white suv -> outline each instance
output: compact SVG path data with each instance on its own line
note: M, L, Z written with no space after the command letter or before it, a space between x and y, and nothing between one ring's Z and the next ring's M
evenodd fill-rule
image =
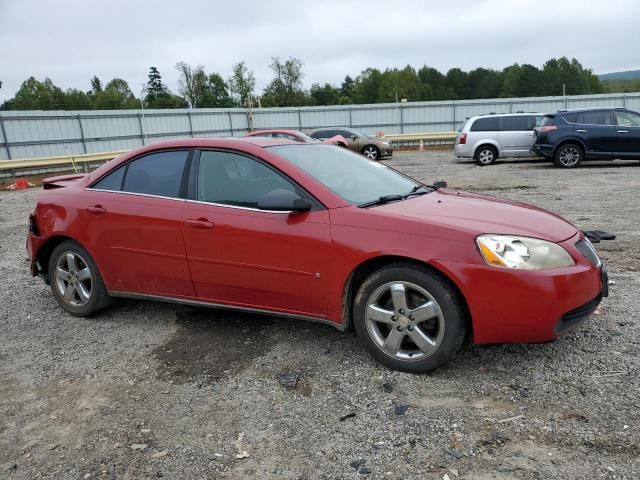
M530 151L534 141L534 128L538 126L544 118L544 114L534 113L517 113L513 114L494 114L471 117L466 122L458 134L455 144L455 157L474 158L478 165L485 166L495 163L497 158L508 157L524 157L535 156Z

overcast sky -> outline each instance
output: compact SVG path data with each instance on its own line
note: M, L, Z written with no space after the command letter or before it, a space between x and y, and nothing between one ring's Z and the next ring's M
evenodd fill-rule
M241 0L228 1L156 0L145 1L103 0L0 0L0 80L4 83L0 91L0 101L12 97L23 81L32 75L41 80L47 76L64 89L72 87L89 90L89 78L96 74L105 82L116 76L128 81L134 94L139 95L150 65L157 66L169 87L177 92L176 62L183 61L194 65L203 64L207 72L219 72L226 80L234 63L243 59L254 72L260 92L270 78L270 56L297 57L304 61L305 87L314 82L340 83L346 74L355 77L363 68L374 66L379 68L430 65L444 72L453 67L469 70L480 66L500 69L515 62L539 66L550 57L574 57L597 73L640 68L638 49L640 42L640 0L597 1L593 0L536 1L494 0L421 1L417 0L315 1Z

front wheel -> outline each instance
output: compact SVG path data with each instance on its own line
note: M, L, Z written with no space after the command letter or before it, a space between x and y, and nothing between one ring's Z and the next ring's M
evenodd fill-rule
M95 263L87 251L78 244L72 241L64 241L55 248L50 256L48 268L49 282L54 296L58 302L65 310L73 315L82 317L90 315L110 304L111 300L107 293L101 276Z
M376 160L380 157L380 152L378 148L374 145L367 145L362 149L362 153L367 159L372 160Z
M582 150L578 145L574 144L565 144L560 147L556 152L554 157L554 161L555 165L561 168L576 168L580 164L583 159L583 154Z
M376 360L394 370L419 373L435 369L453 358L463 342L466 332L464 310L456 292L446 280L436 273L423 267L400 263L385 267L373 273L361 286L354 301L354 326L365 347Z

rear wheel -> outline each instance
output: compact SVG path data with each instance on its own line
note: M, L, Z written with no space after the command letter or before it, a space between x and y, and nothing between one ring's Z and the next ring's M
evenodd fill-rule
M583 151L579 145L568 143L559 147L554 156L554 161L555 165L561 168L576 168L580 164L583 159Z
M378 148L374 145L368 145L363 148L361 153L368 159L371 160L376 160L380 157L380 152Z
M464 340L466 329L463 307L455 291L444 278L428 269L408 264L399 263L382 268L367 278L358 291L354 304L354 323L356 330L364 345L372 356L381 363L393 369L410 372L425 372L436 368L453 358Z
M101 276L95 263L87 251L74 241L64 241L54 249L49 260L48 271L49 281L54 296L58 302L65 310L73 315L82 317L87 316L109 305L112 301L108 296Z
M476 150L474 158L475 158L477 164L481 166L487 166L495 163L498 156L497 150L493 146L485 145L480 147Z

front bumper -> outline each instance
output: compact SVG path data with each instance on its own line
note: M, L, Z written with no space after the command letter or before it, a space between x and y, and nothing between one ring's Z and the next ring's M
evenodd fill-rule
M550 341L573 328L590 316L597 307L602 297L608 295L608 281L606 265L594 266L574 247L578 236L560 243L573 257L576 265L564 268L532 271L517 271L483 265L474 265L445 261L438 262L436 266L440 268L456 282L465 297L471 316L475 344L500 343L533 343Z
M392 156L393 154L393 147L389 146L390 147L382 147L381 152L381 157L385 157Z

